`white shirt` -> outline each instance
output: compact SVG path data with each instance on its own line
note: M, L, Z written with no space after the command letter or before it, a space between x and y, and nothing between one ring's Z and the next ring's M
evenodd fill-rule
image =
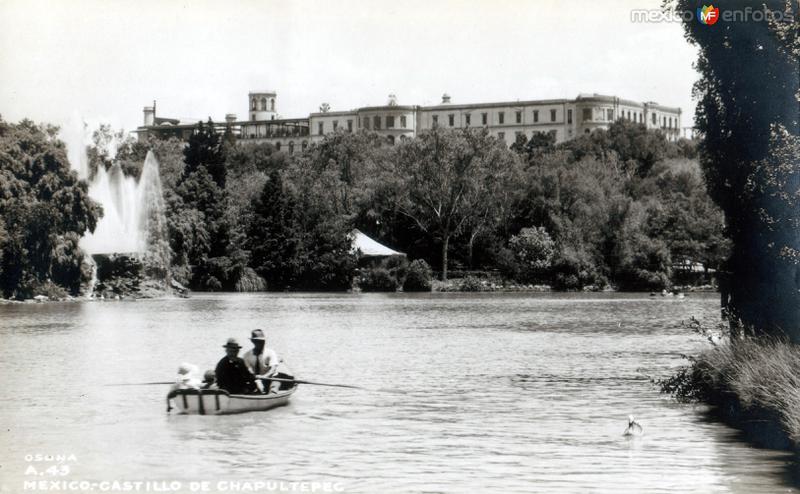
M255 375L272 375L275 371L279 362L278 355L272 350L265 347L259 355L254 354L254 350L252 349L246 352L242 357L248 369L252 373Z

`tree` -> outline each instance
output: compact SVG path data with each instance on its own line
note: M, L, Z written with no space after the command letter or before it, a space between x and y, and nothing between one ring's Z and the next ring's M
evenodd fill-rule
M729 242L724 233L724 218L720 209L716 206L708 195L699 164L696 160L672 159L657 164L650 175L633 186L632 195L635 200L656 199L662 204L660 208L651 210L655 216L649 220L651 227L650 234L666 242L673 261L685 261L700 262L707 268L719 269L729 253Z
M532 228L523 228L518 235L513 236L509 241L509 246L515 257L524 279L526 281L536 280L551 268L556 248L555 242L544 228L540 227L534 227Z
M184 161L186 165L185 174L190 174L201 166L205 168L219 187L224 189L226 177L226 154L227 150L223 138L216 131L213 123L210 118L205 125L200 121L190 137L184 151Z
M592 157L605 163L617 160L626 174L643 177L647 175L654 165L666 157L669 148L667 140L661 131L647 129L645 125L620 119L610 125L608 130L599 129L562 144L560 148L571 151L574 160L580 160L586 157Z
M622 290L661 290L670 287L671 267L672 261L668 247L665 241L653 234L651 220L659 214L653 210L659 208L662 204L654 199L643 202L633 201L628 204L614 243L612 267L614 279Z
M243 254L232 247L230 242L231 226L226 220L229 198L226 189L227 173L225 167L227 150L221 137L214 128L211 121L206 125L199 123L183 152L185 165L174 189L175 194L166 194L171 247L180 268L175 271L179 281L188 282L194 288L215 290L232 288L245 266L242 262ZM187 272L188 277L181 276L181 271Z
M420 134L416 139L400 144L397 149L393 174L397 186L399 211L413 220L419 229L441 243L442 279L446 281L449 242L452 237L462 231L476 215L482 203L491 199L495 178L502 175L516 164L513 153L507 150L501 142L489 136L486 130L472 130L450 131L437 128Z
M288 165L287 153L278 153L273 145L266 143L252 143L240 142L234 147L230 147L226 155L226 166L228 179L235 178L245 178L250 175L256 173L268 174L274 170L284 170Z
M329 206L335 214L340 214L351 218L361 211L375 189L375 181L380 171L387 168L387 150L381 146L386 140L376 133L352 133L341 130L332 134L326 135L324 139L307 150L301 159L296 160L289 168L292 182L297 184L304 183L303 187L314 190Z
M788 335L793 342L800 342L800 264L792 253L800 251L800 238L797 234L800 219L796 199L800 185L800 157L798 141L800 112L798 66L800 62L800 25L797 18L796 3L779 0L763 1L765 9L782 17L765 22L748 19L742 22L720 22L711 29L692 18L684 21L685 34L688 40L700 49L696 67L701 76L693 89L698 102L695 120L701 137L699 152L710 194L724 211L733 246L730 260L731 294L730 309L744 325L761 332ZM701 4L693 0L677 0L672 7L681 12L693 12ZM751 3L739 0L725 5L728 10L744 10Z
M280 290L295 285L300 277L301 268L300 257L301 250L300 237L296 206L292 197L284 188L282 179L278 171L273 171L265 183L258 199L255 204L247 233L247 246L251 254L251 265L256 272L267 281L268 288Z
M42 284L54 280L76 294L80 281L80 270L71 268L80 265L83 254L77 247L77 241L86 230L93 231L102 212L101 207L89 198L87 182L78 180L76 173L71 172L63 143L56 138L57 128L38 126L26 119L15 125L0 120L0 226L0 246L2 250L0 272L0 288L4 297L28 298Z

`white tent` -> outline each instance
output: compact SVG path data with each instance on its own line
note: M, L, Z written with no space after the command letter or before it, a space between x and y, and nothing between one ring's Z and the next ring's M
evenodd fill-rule
M351 252L356 253L362 258L367 257L405 256L405 254L394 250L381 244L363 233L359 229L354 229L351 233L352 241L351 248Z

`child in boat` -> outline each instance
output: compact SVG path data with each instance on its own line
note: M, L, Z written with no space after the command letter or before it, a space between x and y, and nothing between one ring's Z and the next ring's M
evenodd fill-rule
M214 369L208 369L204 374L204 378L200 389L217 389L216 382L216 377Z
M172 384L166 400L167 402L167 412L172 410L171 400L176 394L177 390L190 389L199 389L201 384L197 376L199 370L197 366L187 363L182 363L179 367L176 382Z
M187 363L183 363L179 366L176 381L172 386L171 391L182 389L198 389L201 383L197 377L199 370L197 366Z

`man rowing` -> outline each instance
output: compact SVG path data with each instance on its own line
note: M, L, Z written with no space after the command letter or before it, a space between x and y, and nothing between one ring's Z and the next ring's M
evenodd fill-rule
M227 355L221 359L217 365L215 371L216 381L219 388L225 390L231 394L243 394L252 393L257 390L256 382L253 375L248 369L243 359L238 357L239 350L242 348L235 338L229 338L224 346Z
M266 339L263 330L259 329L255 329L251 333L250 341L254 344L253 348L244 354L243 359L248 369L254 376L256 380L256 384L261 392L277 392L280 387L280 382L269 381L268 377L274 377L277 371L279 360L277 354L273 350L266 347Z

